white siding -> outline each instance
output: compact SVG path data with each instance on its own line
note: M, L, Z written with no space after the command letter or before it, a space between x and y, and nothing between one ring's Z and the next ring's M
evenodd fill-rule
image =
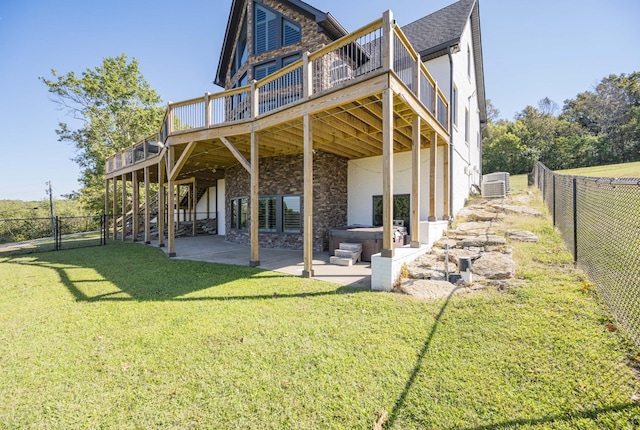
M373 196L382 195L382 156L348 161L348 225L371 225L373 221ZM411 152L394 153L394 181L393 194L411 194ZM421 221L427 221L429 214L429 198L430 194L429 175L430 154L428 149L422 149L421 154L421 196L419 216ZM444 184L442 180L444 147L439 147L438 152L438 178L439 182L437 188L437 216L440 220L444 213L442 205Z
M452 208L454 216L463 207L470 193L474 191L473 185L479 185L481 166L481 154L479 142L480 130L479 112L476 88L475 65L468 66L468 51L472 51L470 57L472 61L474 57L470 23L468 22L461 36L459 51L452 55L453 69L453 80L458 92L457 107L457 126L452 125L451 130L453 147L451 161ZM450 68L449 56L445 55L424 63L427 68L437 82L439 87L447 97L451 101ZM469 145L465 141L465 108L469 113Z

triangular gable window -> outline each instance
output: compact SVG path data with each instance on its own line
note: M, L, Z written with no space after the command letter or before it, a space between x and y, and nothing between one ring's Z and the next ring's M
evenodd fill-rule
M299 26L287 20L283 20L283 46L285 46L300 42L301 40L301 30Z

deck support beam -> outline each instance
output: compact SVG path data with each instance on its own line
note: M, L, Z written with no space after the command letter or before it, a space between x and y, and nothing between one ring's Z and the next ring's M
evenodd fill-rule
M169 175L168 186L168 257L176 257L175 246L175 199L175 182ZM175 156L175 148L171 147L168 153L167 164L167 171L171 172L173 171Z
M139 201L140 189L138 175L138 171L133 171L132 174L132 237L132 241L136 243L139 230Z
M164 234L165 226L165 216L166 218L165 210L166 206L165 201L165 173L166 169L165 164L166 164L164 154L159 161L158 166L158 212L157 219L158 241L158 247L165 247L165 238Z
M109 233L109 179L105 179L105 200L104 215L105 215L104 219L103 232L105 240L108 239Z
M304 253L303 257L304 265L302 276L306 278L310 278L314 276L313 265L313 146L312 123L311 118L308 114L303 116L303 123L304 127L303 138L304 192L303 196L304 206L304 222L303 229Z
M124 242L126 239L126 218L127 214L126 205L127 201L126 182L126 174L121 175L122 189L122 213L121 217L122 221L122 241Z
M259 195L259 149L258 136L255 130L251 129L251 167L250 171L251 175L250 204L250 237L251 249L250 266L253 267L260 266L259 255L258 205Z
M251 166L249 163L239 150L225 137L220 137L221 142L225 145L240 164L244 167L247 172L251 173Z
M144 211L145 215L144 224L144 240L145 244L150 244L150 223L151 219L150 210L150 167L145 165L144 170L144 177L145 199L145 209Z
M419 115L415 115L413 120L412 131L413 138L412 153L412 181L411 206L411 248L420 248L420 188L421 166L420 158L421 152L421 119Z
M382 95L383 123L383 185L382 189L383 193L383 245L381 253L381 257L394 258L393 235L393 167L394 163L393 144L394 123L393 116L393 91L388 88L383 90Z
M437 133L433 132L431 135L430 150L430 167L429 172L430 180L429 184L430 188L430 194L429 216L428 220L432 222L437 220L437 155L438 151L437 146Z
M117 204L118 199L117 188L117 178L115 175L112 180L113 180L113 193L112 206L113 236L113 241L117 240Z
M196 226L197 216L197 211L196 213L197 205L197 187L196 178L193 178L192 191L192 204L191 202L192 210L192 232L194 237L196 236L197 230Z

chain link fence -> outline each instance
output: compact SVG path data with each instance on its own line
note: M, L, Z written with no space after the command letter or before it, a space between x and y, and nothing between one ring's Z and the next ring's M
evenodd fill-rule
M11 255L79 248L94 246L100 246L105 244L105 216L101 215L96 216L40 218L22 219L0 219L0 258Z
M595 285L600 296L615 317L619 326L636 345L640 347L640 178L599 178L556 174L539 162L534 168L533 179L536 185L541 191L554 223L578 266L585 271Z

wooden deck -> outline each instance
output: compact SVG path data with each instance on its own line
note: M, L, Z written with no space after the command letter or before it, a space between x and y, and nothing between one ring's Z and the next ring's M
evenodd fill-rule
M305 195L312 195L313 150L323 151L351 159L384 156L384 226L391 226L393 167L393 153L413 151L414 188L411 197L419 200L419 151L423 148L431 148L430 186L434 192L436 181L444 181L447 188L448 174L436 171L436 147L449 144L449 104L389 12L382 18L313 53L305 53L302 59L259 81L254 81L248 86L177 103L169 103L160 132L106 159L106 209L118 214L117 181L131 181L134 186L133 204L136 208L138 183L144 182L147 196L149 183L165 184L173 191L176 184L196 182L200 186L213 185L225 169L239 163L252 175L252 198L258 198L258 158L305 153ZM304 198L305 246L305 270L311 275L311 237L312 216L311 199ZM251 225L252 247L252 262L258 263L257 228ZM349 66L340 76L332 76L328 66L337 61ZM172 211L168 211L170 255L172 244ZM174 207L174 192L168 192L168 207ZM431 213L435 214L435 192L432 193ZM128 199L122 191L122 208L126 207ZM164 207L164 193L160 193L160 207ZM384 229L390 241L392 227ZM392 253L390 242L382 247ZM110 203L110 180L114 196Z

